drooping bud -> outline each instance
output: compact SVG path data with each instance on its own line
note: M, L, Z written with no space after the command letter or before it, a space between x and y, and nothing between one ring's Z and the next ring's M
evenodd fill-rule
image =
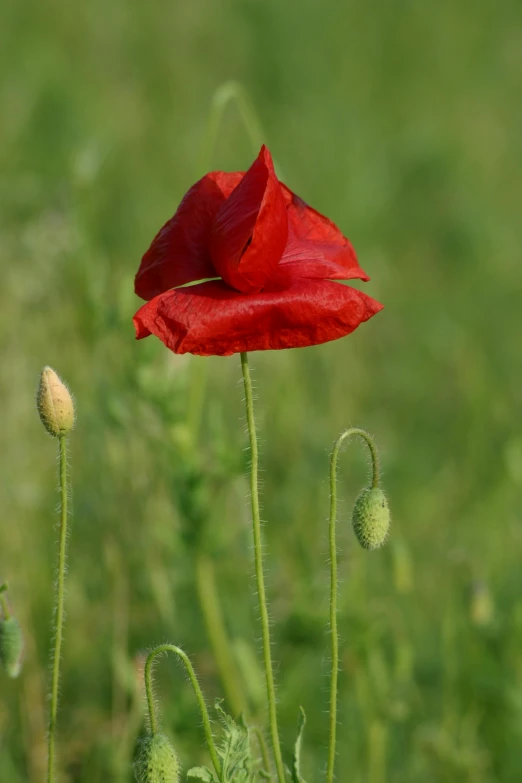
M390 513L385 494L380 488L374 487L363 490L357 499L354 507L352 520L355 534L360 544L364 549L373 550L382 546L386 541L390 525Z
M23 638L21 629L19 623L12 615L8 617L0 620L0 663L10 678L16 678L19 674L21 670L23 651Z
M161 733L153 736L149 735L141 740L139 753L134 765L135 780L139 783L178 783L180 771L179 763L176 752L167 737Z
M40 418L47 431L56 438L67 434L73 429L75 418L74 404L70 392L54 370L46 366L41 373L37 396L37 406Z

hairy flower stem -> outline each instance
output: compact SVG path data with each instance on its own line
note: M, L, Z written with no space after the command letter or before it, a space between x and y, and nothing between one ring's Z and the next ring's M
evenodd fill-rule
M259 598L262 631L263 649L270 728L275 764L279 783L285 783L285 776L280 744L277 721L276 697L271 652L269 620L264 580L258 480L258 448L254 416L253 395L247 352L241 352L241 364L244 384L247 421L250 442L251 460L250 483L256 579Z
M359 436L366 442L370 450L372 462L372 488L376 488L379 483L379 463L377 450L370 435L360 428L351 428L341 433L335 443L330 460L330 503L329 526L330 582L330 615L331 637L331 656L332 660L330 698L329 727L329 741L326 783L333 783L336 749L337 713L337 700L339 657L339 644L337 622L337 604L338 578L336 532L337 504L337 465L339 453L344 441L352 436Z
M201 714L206 741L211 759L219 780L222 781L222 770L212 733L209 715L203 695L194 669L186 653L180 648L171 644L164 644L157 647L150 652L146 660L144 678L150 725L150 731L153 737L158 733L158 722L154 700L152 677L152 669L155 657L165 652L173 652L180 658L184 665L195 694Z
M60 435L59 440L59 480L61 509L59 543L58 575L56 591L56 602L54 618L54 649L52 657L52 677L50 699L49 726L48 731L48 768L47 779L48 783L53 783L54 777L56 723L57 717L60 668L61 651L63 636L64 610L65 577L66 569L67 543L67 441L65 435Z

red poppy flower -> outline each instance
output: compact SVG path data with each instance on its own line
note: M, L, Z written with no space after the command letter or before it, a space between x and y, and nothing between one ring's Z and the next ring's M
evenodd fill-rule
M175 214L160 231L143 257L135 282L136 293L147 301L134 316L137 339L155 334L174 352L204 355L227 355L245 351L302 347L330 341L347 335L379 311L383 306L359 291L333 280L369 279L359 266L353 247L331 221L308 206L277 179L270 153L264 145L257 159L246 173L211 172L198 181L186 194ZM196 285L186 284L207 280Z

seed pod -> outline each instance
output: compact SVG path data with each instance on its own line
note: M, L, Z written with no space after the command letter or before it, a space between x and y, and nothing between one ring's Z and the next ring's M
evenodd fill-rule
M19 622L11 616L5 619L0 619L0 663L10 678L16 678L19 674L21 670L23 651L23 639Z
M48 366L41 371L40 381L37 393L37 406L40 418L47 431L55 437L67 435L73 428L75 419L74 405L70 392L54 370Z
M390 513L385 494L379 487L364 489L357 499L354 507L352 520L355 534L360 544L364 549L373 550L382 546L386 541L390 525Z
M157 734L153 736L149 735L141 740L139 753L134 766L135 780L139 783L178 783L180 770L177 755L172 745L166 736L162 734Z

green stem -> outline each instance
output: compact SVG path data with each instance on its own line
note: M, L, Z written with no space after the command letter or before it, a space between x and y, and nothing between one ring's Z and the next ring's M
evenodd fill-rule
M224 83L217 88L213 95L211 102L211 108L207 124L206 134L201 155L201 170L206 172L211 163L212 155L225 109L230 102L235 101L248 136L256 155L265 137L261 124L249 99L247 92L241 83L233 80Z
M330 576L330 605L331 651L332 662L331 675L329 725L329 741L326 783L333 783L336 751L337 715L337 701L339 658L339 644L337 622L337 606L338 576L336 534L337 502L337 465L339 453L344 441L351 436L359 436L366 442L370 450L372 462L372 488L376 488L379 483L379 462L377 450L370 435L360 428L351 428L340 434L335 443L330 460L330 499L329 532Z
M222 610L220 605L216 583L214 565L210 557L199 551L196 556L196 577L199 600L204 616L207 631L216 659L219 672L232 712L237 716L244 711L244 702L239 681L234 670L234 663L232 659L230 646L225 627Z
M263 644L263 649L270 728L276 769L279 783L285 783L285 776L280 744L277 721L276 699L271 651L269 620L264 580L258 481L258 448L254 416L253 395L247 352L241 352L241 363L244 385L247 420L250 441L251 459L250 482L256 579L259 598Z
M59 437L59 478L61 509L58 572L58 577L56 593L55 625L54 630L54 648L52 660L52 679L50 701L49 725L48 734L48 770L47 779L48 783L52 783L54 779L55 745L55 738L58 702L61 651L63 636L65 579L67 547L67 446L66 437L63 435Z
M266 742L265 737L261 729L257 726L251 727L251 732L255 734L258 743L264 769L267 773L271 774L271 765Z
M152 667L155 657L164 652L173 652L182 660L195 693L202 718L205 736L210 756L214 767L220 781L222 780L221 766L212 733L209 715L197 677L189 658L181 648L171 644L163 644L151 651L147 657L145 668L145 685L150 724L150 730L153 737L158 732L158 721L154 701L152 678Z

